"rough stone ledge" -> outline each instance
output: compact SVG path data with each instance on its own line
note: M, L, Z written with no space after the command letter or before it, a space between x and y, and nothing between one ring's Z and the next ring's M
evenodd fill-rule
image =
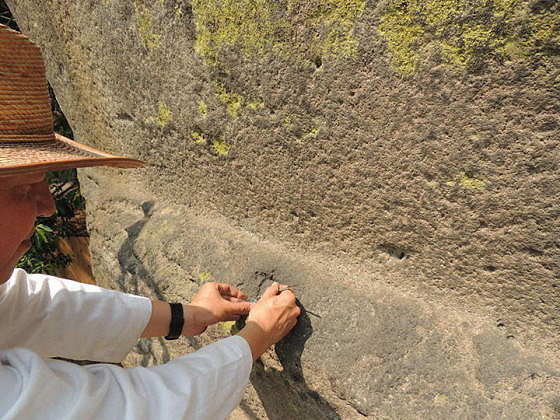
M214 214L196 214L190 209L155 201L139 182L101 170L89 170L80 176L88 201L89 221L97 276L107 286L168 299L189 298L202 282L210 280L228 281L238 285L254 298L271 279L290 284L298 284L298 297L306 311L294 332L254 367L251 388L236 417L241 418L297 419L304 411L307 419L371 418L386 419L560 419L560 368L558 360L538 349L532 349L506 337L501 329L481 316L451 309L436 299L418 299L387 285L382 277L329 259L299 254L231 226L226 219ZM187 350L179 344L169 349L163 341L157 341L158 352L151 345L139 346L137 353L144 353L143 364L159 363ZM208 338L186 342L189 352L203 344ZM227 327L222 326L210 332L210 338L219 338ZM118 255L118 265L112 260Z

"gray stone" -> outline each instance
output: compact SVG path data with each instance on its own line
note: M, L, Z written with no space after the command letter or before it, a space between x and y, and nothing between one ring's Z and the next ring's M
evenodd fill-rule
M155 201L138 180L117 181L111 170L86 170L81 174L82 186L89 198L88 211L91 225L109 225L128 234L125 240L115 242L112 230L94 232L91 246L99 251L94 258L96 267L107 267L103 255L119 255L120 265L103 274L104 278L120 279L115 284L124 291L172 299L188 299L203 281L213 280L233 282L256 298L270 279L298 285L299 300L305 310L296 329L259 363L255 364L251 389L241 409L258 414L256 418L298 418L303 412L308 419L345 418L451 418L510 419L554 418L554 402L560 386L560 368L557 359L545 351L528 350L489 320L420 296L403 293L388 285L381 273L349 265L337 259L306 255L232 226L219 214ZM170 349L161 339L137 348L144 364L160 363L175 354L196 349L206 342L227 335L229 326L221 326L210 332L210 338L192 340ZM124 202L130 207L123 215L114 203Z

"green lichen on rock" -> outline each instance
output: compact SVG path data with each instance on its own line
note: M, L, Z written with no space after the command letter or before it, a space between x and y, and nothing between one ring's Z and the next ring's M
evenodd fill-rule
M208 109L207 104L203 101L199 101L198 105L198 109L199 113L203 116L206 116L208 113Z
M293 129L295 126L294 120L292 116L285 116L282 120L282 124L285 128L289 129Z
M161 127L165 127L172 119L172 113L168 106L162 103L160 103L158 109L158 115L155 121L157 125Z
M223 331L226 335L234 335L238 333L239 329L237 328L236 321L223 321L225 322L220 322L219 324Z
M315 139L318 137L320 129L318 128L314 128L311 130L302 137L304 139Z
M486 182L480 179L474 177L468 176L469 175L462 173L458 184L464 188L469 189L480 190L485 188L486 186Z
M198 275L199 284L202 284L208 282L212 280L212 274L208 272L199 272Z
M417 68L420 61L431 51L439 51L444 62L459 68L478 67L490 59L521 59L529 56L541 58L552 50L558 50L560 43L560 8L558 3L536 8L535 2L527 0L485 0L474 2L470 0L388 0L382 13L378 30L385 39L395 67L403 73L411 73Z
M557 55L560 48L560 3L556 1L551 5L547 6L544 1L542 7L538 7L539 1L534 5L529 20L529 25L532 31L532 36L526 41L527 47L534 49L556 51Z
M218 88L218 97L221 102L226 105L226 110L228 114L232 117L237 117L240 110L243 104L244 100L243 96L235 92L228 92L221 84Z
M239 47L246 54L252 55L261 52L272 39L275 31L273 21L274 3L267 0L192 0L195 26L197 35L195 45L195 51L209 63L217 63L220 52L223 48Z
M356 53L358 43L354 36L354 27L366 8L366 0L290 0L279 2L272 2L268 0L192 0L196 33L195 51L209 64L215 65L221 63L221 53L226 49L237 49L246 56L255 57L267 52L299 58L321 56L350 56Z
M455 187L457 186L465 189L474 190L482 190L486 188L487 183L483 180L472 176L463 172L459 174L455 180L446 181L444 184L450 187Z
M207 140L205 135L200 133L196 131L194 131L191 133L191 137L194 143L199 144L206 144Z
M154 124L162 128L168 125L171 120L172 122L172 112L168 106L161 102L158 107L158 114L155 116L149 117L144 121L149 124Z
M378 30L387 40L388 47L392 55L393 61L396 67L404 73L410 73L415 69L418 58L418 53L416 47L424 32L423 26L415 22L414 16L414 2L409 6L397 7L397 4L390 8L382 18Z
M247 102L247 106L248 108L254 111L261 109L265 107L265 103L261 100L255 100Z
M315 34L304 46L307 51L317 56L354 56L357 50L358 42L354 35L354 30L356 23L363 13L366 7L366 0L325 0L321 1L287 0L287 7L289 19L291 24L288 32L292 31L290 38L294 38L294 31L303 32L296 25L300 20L309 31Z
M204 134L194 130L191 134L191 138L194 143L200 145L205 145L209 143L209 146L217 155L225 157L229 155L230 146L221 138L211 138Z
M174 9L174 14L176 19L178 19L182 18L184 14L181 4L177 4Z
M144 7L136 8L136 28L142 42L148 51L150 52L159 47L161 35L154 32L154 28L152 15L150 10Z
M212 147L215 152L220 156L226 157L229 154L230 146L220 139L213 139L212 142Z

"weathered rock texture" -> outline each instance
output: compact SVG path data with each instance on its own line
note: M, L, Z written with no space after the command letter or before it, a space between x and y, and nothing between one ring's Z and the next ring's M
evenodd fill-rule
M264 0L46 1L40 6L29 0L7 1L23 31L43 48L51 82L78 140L146 160L147 168L132 172L88 171L81 177L88 200L96 274L102 284L170 299L190 297L200 282L213 278L239 284L255 297L270 278L298 285L300 301L308 311L293 335L255 367L250 391L237 416L241 418L297 419L353 418L398 419L560 419L560 367L558 359L560 316L560 179L559 175L560 7L556 1L498 0L407 0ZM144 364L159 362L185 351L184 346L157 341L140 343L136 352ZM229 326L219 326L209 336L217 337ZM197 339L187 345L193 349L205 342Z

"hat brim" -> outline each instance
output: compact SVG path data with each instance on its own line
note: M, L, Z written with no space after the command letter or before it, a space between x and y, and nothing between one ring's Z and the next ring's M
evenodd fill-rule
M102 166L121 168L135 168L143 166L142 161L111 155L91 147L81 144L55 133L55 139L51 141L32 142L0 142L0 176L21 174L30 172L53 171L75 168Z

